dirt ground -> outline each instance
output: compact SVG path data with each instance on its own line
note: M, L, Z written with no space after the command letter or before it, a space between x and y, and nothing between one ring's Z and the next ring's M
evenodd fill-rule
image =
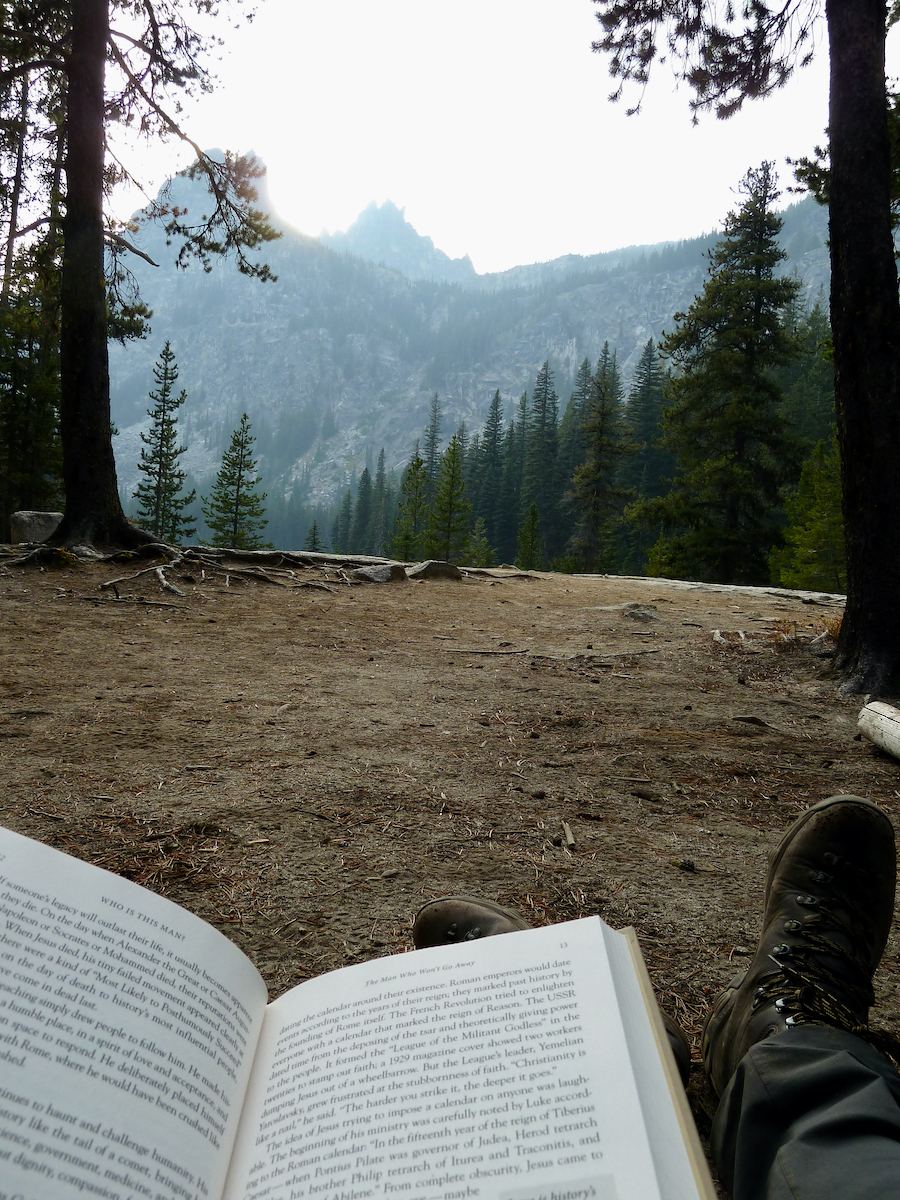
M635 579L482 572L451 580L350 585L320 568L267 571L274 584L248 574L170 569L169 578L185 595L164 591L153 572L128 579L146 563L16 567L10 549L0 560L0 623L5 651L0 688L0 822L168 895L221 929L255 961L274 995L311 976L354 961L408 950L411 917L426 898L472 892L517 907L538 925L599 912L613 926L635 925L661 1003L698 1041L709 999L747 959L756 941L767 853L787 825L808 803L847 791L876 799L895 820L900 816L900 764L855 737L860 700L841 699L826 676L828 636L809 646L841 614L840 598ZM893 938L879 975L877 1020L900 1032L898 940ZM695 1069L695 1110L702 1128L708 1102Z

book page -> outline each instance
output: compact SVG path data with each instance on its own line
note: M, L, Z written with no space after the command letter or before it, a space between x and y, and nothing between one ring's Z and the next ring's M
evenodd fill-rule
M350 967L301 985L269 1006L224 1200L365 1200L399 1196L415 1200L553 1200L655 1200L660 1194L598 917L566 924L391 957Z
M660 1013L655 1006L651 983L633 929L624 930L621 935L604 925L602 929L616 986L622 1020L646 1124L651 1136L651 1145L663 1200L695 1200L698 1194L706 1200L716 1200L716 1193ZM644 997L653 999L653 1009L649 1011ZM663 1055L668 1061L668 1070L663 1063Z
M219 1200L266 1002L265 985L248 959L220 933L181 908L125 880L5 830L0 830L0 1176L3 1194L30 1200Z

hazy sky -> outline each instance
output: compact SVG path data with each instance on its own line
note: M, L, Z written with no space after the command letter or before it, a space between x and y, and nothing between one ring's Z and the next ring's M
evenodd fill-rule
M606 101L611 88L605 57L590 51L599 29L589 0L339 0L262 0L256 21L227 36L217 92L190 107L184 123L200 145L256 151L268 165L271 198L279 214L307 234L344 229L370 201L394 200L414 226L454 258L469 253L479 273L574 253L586 254L630 244L695 236L716 226L735 203L734 188L746 170L767 158L776 161L784 186L793 181L783 158L809 153L827 124L827 58L824 26L820 29L818 58L775 97L751 105L727 123L706 115L692 127L686 88L676 91L667 67L661 67L637 117ZM186 157L173 146L147 156L145 177L152 189Z

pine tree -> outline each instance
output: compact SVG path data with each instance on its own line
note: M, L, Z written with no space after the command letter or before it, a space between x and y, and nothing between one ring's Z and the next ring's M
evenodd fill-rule
M373 554L382 554L388 530L387 523L387 505L389 500L385 466L385 452L383 447L378 456L375 478L372 490L371 508L366 538L367 543Z
M353 498L352 491L349 487L344 495L337 520L337 534L333 541L335 552L341 554L349 553L350 545L350 535L352 523L352 514Z
M501 500L503 481L503 408L499 388L492 397L488 413L480 439L479 450L477 504L475 511L484 522L486 537L492 547L498 547L500 543Z
M482 483L481 470L481 443L480 434L476 432L468 439L466 451L463 457L463 474L469 499L473 509L473 513L477 511L478 497Z
M614 354L606 343L591 382L590 392L582 421L582 433L586 447L586 459L575 470L569 497L575 513L575 532L572 539L572 547L582 560L586 573L599 569L610 572L615 566L615 547L614 528L630 490L619 485L617 479L621 458L634 452L637 444L626 439L623 421L623 390Z
M585 358L578 369L575 384L559 427L559 477L565 484L572 479L575 469L583 462L586 452L586 446L582 427L585 414L590 398L593 373L590 360Z
M630 434L638 444L636 452L623 461L620 473L622 486L633 488L637 497L656 497L666 493L668 480L675 474L675 464L669 452L658 444L661 436L664 401L664 375L655 343L651 338L644 347L632 380L625 415Z
M637 499L658 497L665 494L676 471L675 462L668 450L661 446L665 377L654 341L650 339L645 345L633 378L624 418L630 435L636 443L636 453L621 459L618 476L620 486L633 491ZM648 549L662 531L658 526L650 530L641 525L630 523L620 529L620 569L626 573L639 574L645 570Z
M559 488L557 456L558 398L553 386L553 377L549 367L549 361L545 361L537 376L528 413L525 437L520 504L520 512L526 512L532 503L536 504L541 517L544 544L549 554L553 555L558 548L559 532Z
M726 217L723 238L711 252L707 283L687 313L676 314L677 330L665 338L663 350L682 372L669 382L663 444L676 459L680 474L666 497L638 502L631 511L633 518L650 527L661 523L663 531L654 549L654 569L667 576L721 582L761 583L768 579L767 557L771 546L779 542L781 490L797 470L797 445L779 408L783 396L772 372L796 354L796 346L782 322L785 308L797 294L799 282L774 274L785 255L776 242L782 222L773 210L778 193L771 163L749 171L740 187L746 198L739 210Z
M789 524L784 532L785 547L773 550L769 560L773 583L786 587L842 592L846 592L846 559L841 501L840 464L836 437L832 434L830 439L819 442L803 466L797 491L785 506Z
M148 411L151 421L149 434L141 433L141 439L147 449L142 448L138 467L145 476L133 493L138 502L138 522L161 541L174 543L194 535L197 529L192 518L183 511L195 502L196 492L182 493L186 474L178 465L179 458L188 450L185 445L177 446L177 412L187 399L183 389L176 397L173 391L178 378L178 369L170 343L167 340L153 369L156 388L149 393L154 405Z
M430 511L426 539L426 551L434 558L452 562L464 561L469 552L471 505L466 497L462 466L462 455L455 435L451 438L442 460L433 504Z
M479 568L487 568L493 565L493 551L487 536L484 518L478 517L475 522L473 527L469 557L471 566Z
M516 565L524 570L540 569L544 556L544 548L539 511L536 503L532 503L518 532L518 551L515 561Z
M797 434L807 455L821 441L829 439L835 419L833 348L828 314L819 300L797 321L796 336L799 349L797 358L787 371L779 372L777 376L785 392L784 400L781 411Z
M518 402L515 420L510 422L505 435L503 445L503 468L498 522L497 547L500 560L508 562L515 558L517 551L517 535L520 523L519 519L528 405L527 393L523 393Z
M349 552L355 554L367 554L369 550L369 544L367 538L372 508L372 483L369 468L365 467L360 476L358 483L349 538Z
M436 391L431 401L429 422L424 432L423 456L428 484L428 500L429 504L433 503L441 462L440 448L441 442L441 434L442 412L440 400Z
M307 533L304 543L304 548L312 552L319 552L323 551L325 547L319 532L318 522L314 520Z
M213 531L212 546L242 549L256 549L264 547L260 534L267 524L263 503L267 494L258 495L254 490L261 480L256 474L256 464L251 455L255 439L251 434L248 415L244 413L238 428L233 432L229 449L225 453L210 496L202 498L202 510L207 526Z
M428 483L425 463L419 454L417 444L415 453L405 472L401 486L401 493L396 528L389 537L389 554L402 561L415 561L422 557L423 549L423 539L428 517L428 504L427 497Z

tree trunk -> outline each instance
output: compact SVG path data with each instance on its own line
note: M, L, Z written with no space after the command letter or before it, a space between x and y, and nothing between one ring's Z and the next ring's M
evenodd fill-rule
M4 261L2 295L4 302L8 301L11 290L12 276L18 228L18 212L24 178L25 147L28 129L27 124L29 100L29 76L24 74L20 83L20 105L18 141L15 170L9 200L9 223Z
M53 544L90 544L122 547L153 540L127 523L119 499L111 436L102 204L104 152L104 72L108 27L108 0L71 0L71 43L67 59L66 150L66 207L60 303L61 313L60 351L61 359L60 423L63 451L63 476L66 498L64 519L52 539Z
M827 0L831 64L830 109L831 179L830 201L831 313L834 344L835 389L847 555L847 604L839 639L836 666L845 678L845 691L890 695L900 693L900 401L900 299L890 220L890 156L884 71L885 7L883 0Z

